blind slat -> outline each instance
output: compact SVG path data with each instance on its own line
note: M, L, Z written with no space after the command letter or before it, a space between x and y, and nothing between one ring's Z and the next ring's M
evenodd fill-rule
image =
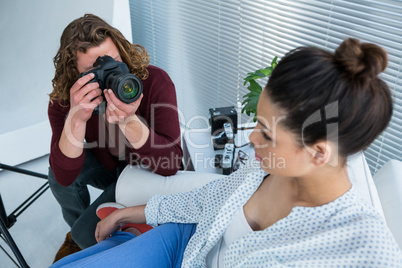
M275 56L281 57L288 51L299 46L314 46L332 51L347 37L354 37L366 42L376 43L388 51L389 63L387 68L381 76L393 91L394 111L390 125L365 152L371 171L375 172L390 158L402 160L401 146L402 118L402 27L402 2L397 0L335 1L330 0L314 1L305 0L293 1L269 0L215 1L211 0L199 1L166 1L158 0L148 1L130 0L133 37L133 42L143 45L151 56L151 63L164 69L168 72L176 86L179 108L185 115L185 121L190 122L192 128L205 127L209 108L236 105L242 102L242 97L248 90L243 85L243 79L247 73L267 66ZM247 116L241 115L242 120L247 120Z

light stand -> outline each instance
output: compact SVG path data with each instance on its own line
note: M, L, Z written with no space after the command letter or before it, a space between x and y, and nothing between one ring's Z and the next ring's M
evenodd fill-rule
M0 193L0 234L5 242L9 245L21 267L25 268L29 267L26 262L14 241L8 229L13 226L16 221L17 217L26 209L38 198L49 188L48 181L42 186L29 197L17 208L9 215L7 215ZM0 163L0 169L2 169L36 177L48 180L48 176L43 174L34 172L27 170L14 167L10 166ZM14 263L18 266L18 265L4 249L0 246L3 251L7 254Z

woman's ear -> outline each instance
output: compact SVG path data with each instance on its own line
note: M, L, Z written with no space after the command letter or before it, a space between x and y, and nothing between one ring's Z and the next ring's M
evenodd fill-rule
M313 164L317 166L321 166L325 164L330 164L331 160L332 158L333 160L333 148L328 142L322 141L314 144L310 149L312 149L311 151L313 154L312 160Z

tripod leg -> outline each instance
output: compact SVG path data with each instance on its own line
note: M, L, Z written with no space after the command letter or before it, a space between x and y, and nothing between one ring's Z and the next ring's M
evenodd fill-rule
M4 207L0 194L0 211L3 213L0 213L0 232L4 237L9 246L13 252L18 261L23 268L27 268L29 267L26 262L14 241L11 235L8 230L7 226L6 225L7 218L8 217L4 218L3 217L5 214L6 216Z

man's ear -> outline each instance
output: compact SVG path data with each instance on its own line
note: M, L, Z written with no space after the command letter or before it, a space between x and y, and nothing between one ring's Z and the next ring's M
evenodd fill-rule
M327 164L331 161L333 152L332 148L328 142L324 141L321 141L316 143L309 149L313 149L311 151L313 154L312 160L313 164L317 166L321 166L325 164Z

